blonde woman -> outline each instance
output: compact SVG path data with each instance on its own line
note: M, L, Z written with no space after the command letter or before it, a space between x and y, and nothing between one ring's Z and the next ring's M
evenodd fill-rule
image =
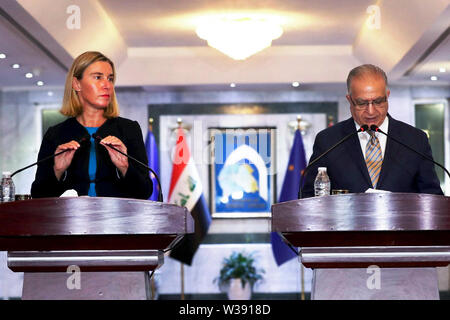
M147 164L147 158L141 130L138 122L119 117L119 110L115 95L114 84L116 75L113 62L100 52L85 52L75 59L66 79L63 102L61 113L69 118L63 122L48 129L44 136L38 156L39 160L62 151L69 150L51 160L45 161L38 166L35 180L32 185L31 194L33 198L46 197L58 197L68 189L75 189L79 195L121 197L147 199L152 192L152 184L146 169L109 147L109 145Z

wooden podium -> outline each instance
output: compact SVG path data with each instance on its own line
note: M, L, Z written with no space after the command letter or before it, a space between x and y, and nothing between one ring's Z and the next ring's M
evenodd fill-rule
M47 198L19 201L0 204L0 251L8 251L8 267L15 272L25 272L22 299L148 299L149 272L158 268L164 263L164 250L175 246L185 234L194 232L194 221L188 210L175 205L145 200L99 197L78 197L74 198Z
M450 264L450 198L436 195L397 193L366 193L362 194L352 194L334 195L296 200L272 205L272 231L280 233L292 246L300 247L300 258L303 265L309 268L314 268L311 299L439 299L436 267Z

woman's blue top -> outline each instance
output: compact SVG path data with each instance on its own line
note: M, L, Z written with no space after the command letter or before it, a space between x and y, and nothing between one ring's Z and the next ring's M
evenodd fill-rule
M96 196L95 185L95 180L97 167L96 156L95 143L92 134L96 133L98 127L85 127L91 136L90 140L91 144L90 148L89 165L89 175L90 181L88 195L89 196L95 197Z

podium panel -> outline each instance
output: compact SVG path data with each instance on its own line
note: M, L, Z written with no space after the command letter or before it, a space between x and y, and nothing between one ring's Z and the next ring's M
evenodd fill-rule
M394 297L398 299L434 299L439 298L436 267L450 264L450 199L444 196L421 194L397 193L368 193L366 194L345 194L303 199L276 204L272 206L272 231L278 232L287 243L300 248L300 261L307 267L314 269L313 292L311 296L315 299L372 299ZM367 271L372 265L381 269L381 277L384 290L368 287L366 281L371 276ZM408 280L413 274L420 285ZM364 294L367 289L376 291Z
M316 300L439 300L439 295L437 277L437 269L432 268L383 268L379 269L379 283L373 280L373 275L370 268L364 268L314 269L311 295L311 299Z
M68 280L70 283L70 274L60 272L56 273L51 272L35 273L25 272L24 277L22 296L22 300L126 300L146 300L150 299L150 288L149 283L150 281L148 272L82 272L80 275L80 287L72 287L67 285Z
M0 204L0 250L8 251L8 267L15 272L25 272L22 299L146 299L148 290L149 272L159 268L164 262L164 251L172 248L187 234L194 232L194 221L188 210L175 205L145 200L98 197L79 197L75 198L47 198L27 200ZM85 285L80 288L71 289L67 282L71 275L70 269L74 267Z

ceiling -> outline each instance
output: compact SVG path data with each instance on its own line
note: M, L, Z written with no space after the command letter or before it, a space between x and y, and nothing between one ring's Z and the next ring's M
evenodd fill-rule
M442 85L450 85L450 0L386 0L377 2L373 0L264 0L260 1L228 0L207 1L203 0L178 1L100 0L0 0L0 52L7 55L6 59L0 59L0 88L4 90L15 88L33 88L40 79L46 87L63 87L66 73L74 57L85 51L96 50L108 55L116 64L118 86L153 88L193 87L218 88L234 83L247 88L280 88L294 81L309 85L343 84L350 68L363 63L372 63L380 66L387 72L391 83ZM238 11L274 14L280 19L284 31L281 37L273 41L271 47L243 61L235 61L210 47L195 34L197 17L210 13ZM372 28L366 23L374 4L379 8L379 27ZM74 29L69 27L73 17L79 17L80 27ZM12 63L20 63L21 69L11 69ZM33 72L34 78L24 78L27 72ZM429 80L433 75L438 77L436 81ZM444 67L447 72L439 72Z
M205 46L205 41L195 36L195 25L193 21L195 17L209 12L232 11L237 9L247 11L265 12L269 11L286 18L284 35L275 41L273 45L347 45L353 42L364 20L364 14L353 16L355 12L365 13L366 8L373 2L369 0L343 0L339 6L330 6L331 1L305 1L293 0L277 1L273 0L259 1L241 1L219 0L214 1L196 0L177 2L184 5L175 5L169 1L131 1L131 6L129 1L111 0L100 0L101 4L120 32L127 45L131 47L148 47Z

